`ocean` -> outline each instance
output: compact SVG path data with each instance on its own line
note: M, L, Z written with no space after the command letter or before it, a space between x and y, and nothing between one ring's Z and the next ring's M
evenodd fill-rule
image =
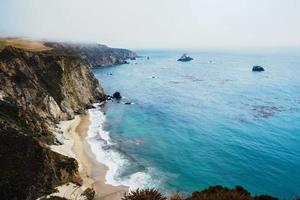
M91 123L87 139L98 160L109 167L106 177L107 183L114 185L128 185L131 189L152 187L157 188L166 194L177 192L189 193L215 185L231 186L240 185L253 194L268 194L283 198L289 198L300 194L300 51L283 52L228 52L196 51L186 52L195 59L190 62L176 62L183 52L176 51L155 51L145 50L136 52L143 57L130 61L131 64L101 68L94 68L93 71L108 95L118 90L124 98L120 101L110 101L100 108L90 110ZM252 65L260 65L265 68L265 72L252 72Z

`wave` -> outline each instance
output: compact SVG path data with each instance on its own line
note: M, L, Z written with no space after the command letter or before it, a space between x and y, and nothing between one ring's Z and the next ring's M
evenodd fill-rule
M134 190L138 188L155 187L156 185L150 180L153 180L150 174L153 172L153 169L144 167L140 165L131 158L117 148L117 144L112 140L108 131L104 130L104 125L106 118L103 112L100 107L96 104L96 108L89 110L90 119L91 123L88 132L87 141L90 146L92 151L95 155L97 161L107 166L108 170L106 176L106 184L110 184L114 186L128 186L130 190Z

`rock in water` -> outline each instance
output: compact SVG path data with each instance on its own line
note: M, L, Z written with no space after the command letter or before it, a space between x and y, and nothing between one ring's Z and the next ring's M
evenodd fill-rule
M264 71L264 68L260 66L253 66L252 71L256 72L260 72Z
M117 91L113 94L113 98L116 98L114 99L120 100L122 97L119 91L118 93Z
M193 58L189 56L188 56L185 54L183 54L177 61L185 62L189 62L189 61L193 60Z

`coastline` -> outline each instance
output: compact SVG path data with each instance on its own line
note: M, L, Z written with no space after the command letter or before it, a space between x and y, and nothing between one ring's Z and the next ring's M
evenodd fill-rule
M53 150L64 155L75 158L77 160L79 167L79 173L82 180L82 186L78 188L71 184L61 186L57 187L59 192L50 195L53 196L58 196L68 198L77 197L81 195L85 190L89 188L93 188L96 193L95 195L95 199L104 200L120 200L124 193L128 192L129 188L124 186L114 186L104 183L106 182L105 177L108 169L105 165L98 162L95 157L89 145L86 140L90 123L89 114L84 115L78 115L72 120L67 121L63 121L60 123L60 127L63 133L63 145L52 145L51 148Z

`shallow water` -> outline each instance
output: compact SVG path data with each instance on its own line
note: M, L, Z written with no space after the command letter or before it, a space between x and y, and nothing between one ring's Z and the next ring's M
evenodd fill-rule
M299 53L230 53L192 52L188 53L196 60L186 63L182 63L175 61L181 56L181 52L159 51L138 51L139 55L150 56L150 60L140 58L127 65L93 69L94 73L104 88L107 94L111 94L118 89L124 97L121 102L109 102L104 108L105 116L94 109L93 124L97 126L90 130L90 139L94 145L94 151L98 156L98 160L106 162L110 169L106 178L109 183L116 185L120 184L129 185L133 189L137 187L156 187L167 193L178 191L187 193L216 184L227 186L241 185L254 194L269 194L281 197L290 197L300 193L300 58ZM262 65L267 71L260 73L251 72L252 65ZM125 102L133 102L133 105L124 105Z

